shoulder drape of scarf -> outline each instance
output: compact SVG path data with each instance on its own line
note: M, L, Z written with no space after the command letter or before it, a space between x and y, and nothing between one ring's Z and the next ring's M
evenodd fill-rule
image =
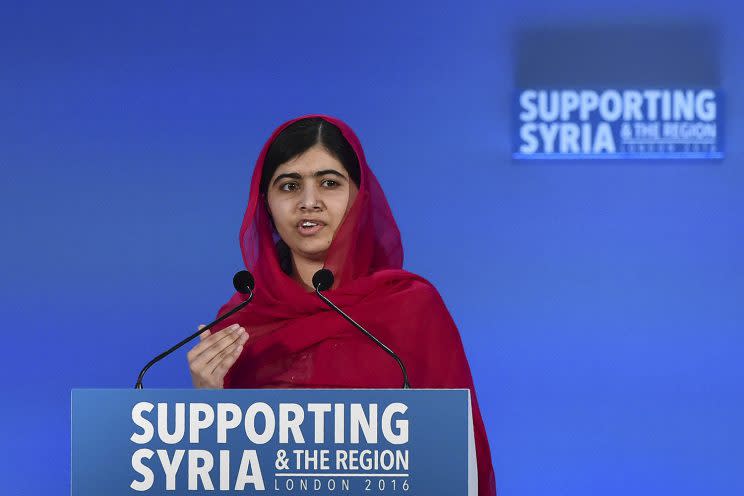
M319 117L337 126L356 152L360 167L359 191L329 247L325 266L335 274L334 286L326 293L329 298L398 354L406 365L412 388L468 388L471 392L479 481L479 496L495 496L495 483L489 447L468 364L457 328L436 289L425 279L402 269L403 253L400 234L381 187L368 166L359 139L343 121L324 115L307 115L288 121L277 128L263 147L256 163L250 187L250 195L240 232L240 243L245 264L256 279L256 297L249 306L222 322L221 329L237 322L247 329L250 337L241 355L225 376L224 388L397 388L402 384L401 372L395 361L282 270L276 248L277 236L272 226L259 186L265 157L270 145L284 128L302 118ZM244 296L237 293L218 311L220 315L239 303Z

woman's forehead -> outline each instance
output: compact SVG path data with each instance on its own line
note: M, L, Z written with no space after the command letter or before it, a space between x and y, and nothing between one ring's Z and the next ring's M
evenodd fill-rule
M335 170L344 176L349 177L341 162L323 148L316 146L309 149L302 154L290 160L279 165L273 175L272 179L282 174L293 173L298 173L303 176L310 176L315 175L319 172L327 170Z

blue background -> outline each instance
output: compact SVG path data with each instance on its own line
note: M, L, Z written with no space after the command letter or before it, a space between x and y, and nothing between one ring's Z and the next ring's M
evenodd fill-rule
M0 23L0 206L3 238L0 303L4 336L0 364L5 393L0 416L3 493L12 494L62 494L69 485L71 387L131 387L142 364L210 318L231 294L230 278L241 265L237 235L248 194L250 172L261 146L277 124L298 115L320 111L345 119L360 136L371 166L382 183L403 234L407 268L435 282L459 327L472 368L490 440L500 495L744 494L744 410L742 353L744 318L744 200L742 11L734 0L542 1L519 2L308 2L4 3ZM717 87L725 93L726 158L721 161L600 161L527 163L511 161L512 101L518 86ZM151 370L145 384L161 387L190 386L184 350Z

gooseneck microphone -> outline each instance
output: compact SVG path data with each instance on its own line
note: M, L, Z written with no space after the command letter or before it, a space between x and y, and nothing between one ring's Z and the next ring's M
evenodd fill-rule
M250 272L245 270L237 272L233 279L233 284L236 290L242 294L249 294L248 298L209 324L154 358L143 367L139 374L137 381L135 385L135 389L143 389L142 381L145 374L150 367L202 333L210 329L217 324L246 306L251 302L254 296L253 290L255 286L254 278Z
M315 292L327 305L338 313L346 320L363 333L373 341L393 358L396 360L401 369L403 377L403 389L410 389L406 368L401 360L392 350L350 317L333 303L324 295L320 292L327 290L333 285L334 279L333 273L329 269L323 268L316 272L313 277L312 281Z

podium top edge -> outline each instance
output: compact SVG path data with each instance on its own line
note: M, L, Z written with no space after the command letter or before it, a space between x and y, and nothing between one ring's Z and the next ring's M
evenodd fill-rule
M466 388L413 388L409 389L395 388L238 388L222 389L200 388L144 388L139 391L167 391L171 392L222 391L228 392L235 391L278 392L276 391L289 392L305 391L328 392L351 391L369 392L382 391L388 392L395 391L470 391ZM130 387L110 388L93 387L89 388L83 387L70 388L70 392L81 391L137 391L139 390Z

